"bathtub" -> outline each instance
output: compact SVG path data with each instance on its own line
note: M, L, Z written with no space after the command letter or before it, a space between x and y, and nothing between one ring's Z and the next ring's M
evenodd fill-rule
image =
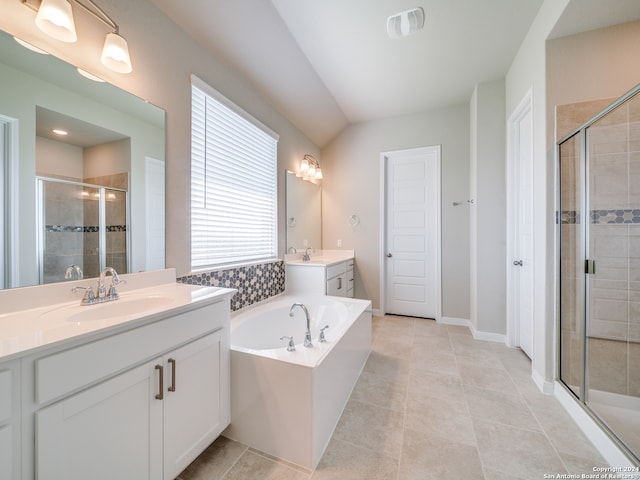
M269 454L310 469L315 469L327 445L371 350L371 301L325 296L307 296L303 298L285 295L274 298L233 315L231 321L231 423L223 435ZM288 317L289 309L294 302L302 302L310 312L313 345L310 349L303 346L306 323L304 312L296 306L294 317ZM297 351L287 352L287 340L279 340L284 335L294 337ZM318 342L320 328L330 325L325 331L326 343Z

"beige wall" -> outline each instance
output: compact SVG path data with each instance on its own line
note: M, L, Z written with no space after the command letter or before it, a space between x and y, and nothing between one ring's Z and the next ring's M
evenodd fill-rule
M462 105L409 116L357 124L348 127L322 151L323 165L323 249L337 249L337 240L342 240L342 248L356 250L356 297L371 299L376 310L380 305L380 263L383 253L380 249L380 152L436 145L442 145L442 316L463 319L469 319L469 209L466 204L469 187L469 106ZM354 227L347 220L354 213L360 218L360 224ZM453 201L463 201L465 206L453 207Z
M546 41L552 29L570 0L545 0L517 53L505 77L506 99L506 117L508 119L528 92L532 91L534 170L533 180L534 188L534 287L534 339L532 365L534 379L540 388L550 392L553 387L552 383L555 377L555 346L554 342L555 308L554 300L556 291L554 258L555 250L555 232L553 228L555 182L554 181L554 150L549 150L546 141Z
M83 176L83 152L82 148L46 138L37 136L35 140L36 174L40 176L46 176L63 177L82 180Z
M16 0L0 0L0 28L79 66L164 109L167 113L167 136L166 140L167 180L166 213L167 234L166 243L166 265L176 268L178 276L190 272L190 91L190 74L195 74L280 135L278 149L279 171L279 216L284 219L284 177L286 168L293 170L296 163L307 153L319 156L319 149L303 134L272 107L245 81L224 65L211 53L196 42L149 2L141 0L102 0L100 5L119 24L121 33L128 41L134 70L131 74L123 75L108 71L100 64L99 55L104 39L102 29L94 28L94 21L80 14L76 19L77 29L81 34L76 44L66 44L49 39L33 26L34 12ZM279 236L280 254L285 252L285 221L280 223Z

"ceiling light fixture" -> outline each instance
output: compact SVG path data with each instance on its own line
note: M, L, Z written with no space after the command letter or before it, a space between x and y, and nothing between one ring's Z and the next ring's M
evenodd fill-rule
M405 37L416 33L424 27L425 17L424 11L421 6L412 9L406 10L394 15L389 16L387 20L387 33L390 38L395 39Z
M57 129L52 129L52 132L57 135L61 136L65 136L69 134L68 133L67 131L62 129L56 128Z
M51 37L58 40L71 43L77 40L71 0L46 0L42 0L39 7L32 5L29 0L19 0L25 5L37 11L35 22L39 29ZM83 0L86 4L78 0L72 0L76 4L112 30L106 36L101 57L102 64L111 70L120 73L131 73L132 67L127 41L119 33L119 27L106 13L91 0Z
M300 162L300 166L296 175L296 176L305 180L315 182L323 179L323 175L318 160L310 154L306 154Z

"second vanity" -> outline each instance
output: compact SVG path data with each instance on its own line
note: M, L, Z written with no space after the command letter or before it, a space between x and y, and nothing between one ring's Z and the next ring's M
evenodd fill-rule
M80 306L80 299L53 303L46 298L31 302L32 308L0 314L0 479L110 479L118 478L173 479L203 451L229 424L229 301L235 290L176 284L174 271L170 269L146 274L122 275L128 284L120 289L120 299L99 305ZM9 306L27 302L30 294L66 298L70 286L93 284L94 280L2 291L2 313Z
M354 250L323 250L316 252L311 252L308 260L303 259L303 255L295 254L285 256L287 287L287 292L294 295L299 294L318 294L354 298Z

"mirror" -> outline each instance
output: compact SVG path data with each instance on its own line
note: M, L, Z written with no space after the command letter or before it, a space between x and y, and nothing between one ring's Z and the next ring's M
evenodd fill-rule
M84 278L96 277L103 266L112 266L120 273L143 271L164 268L165 111L105 82L97 82L81 76L74 67L50 55L39 54L22 47L8 34L0 31L0 207L0 288L19 287L64 280L67 267L77 264L83 272ZM52 133L54 127L69 132L64 137ZM77 269L72 269L70 278L77 279Z
M312 247L317 250L321 249L321 186L299 178L292 172L286 171L286 216L287 238L287 253L302 253L308 247Z

